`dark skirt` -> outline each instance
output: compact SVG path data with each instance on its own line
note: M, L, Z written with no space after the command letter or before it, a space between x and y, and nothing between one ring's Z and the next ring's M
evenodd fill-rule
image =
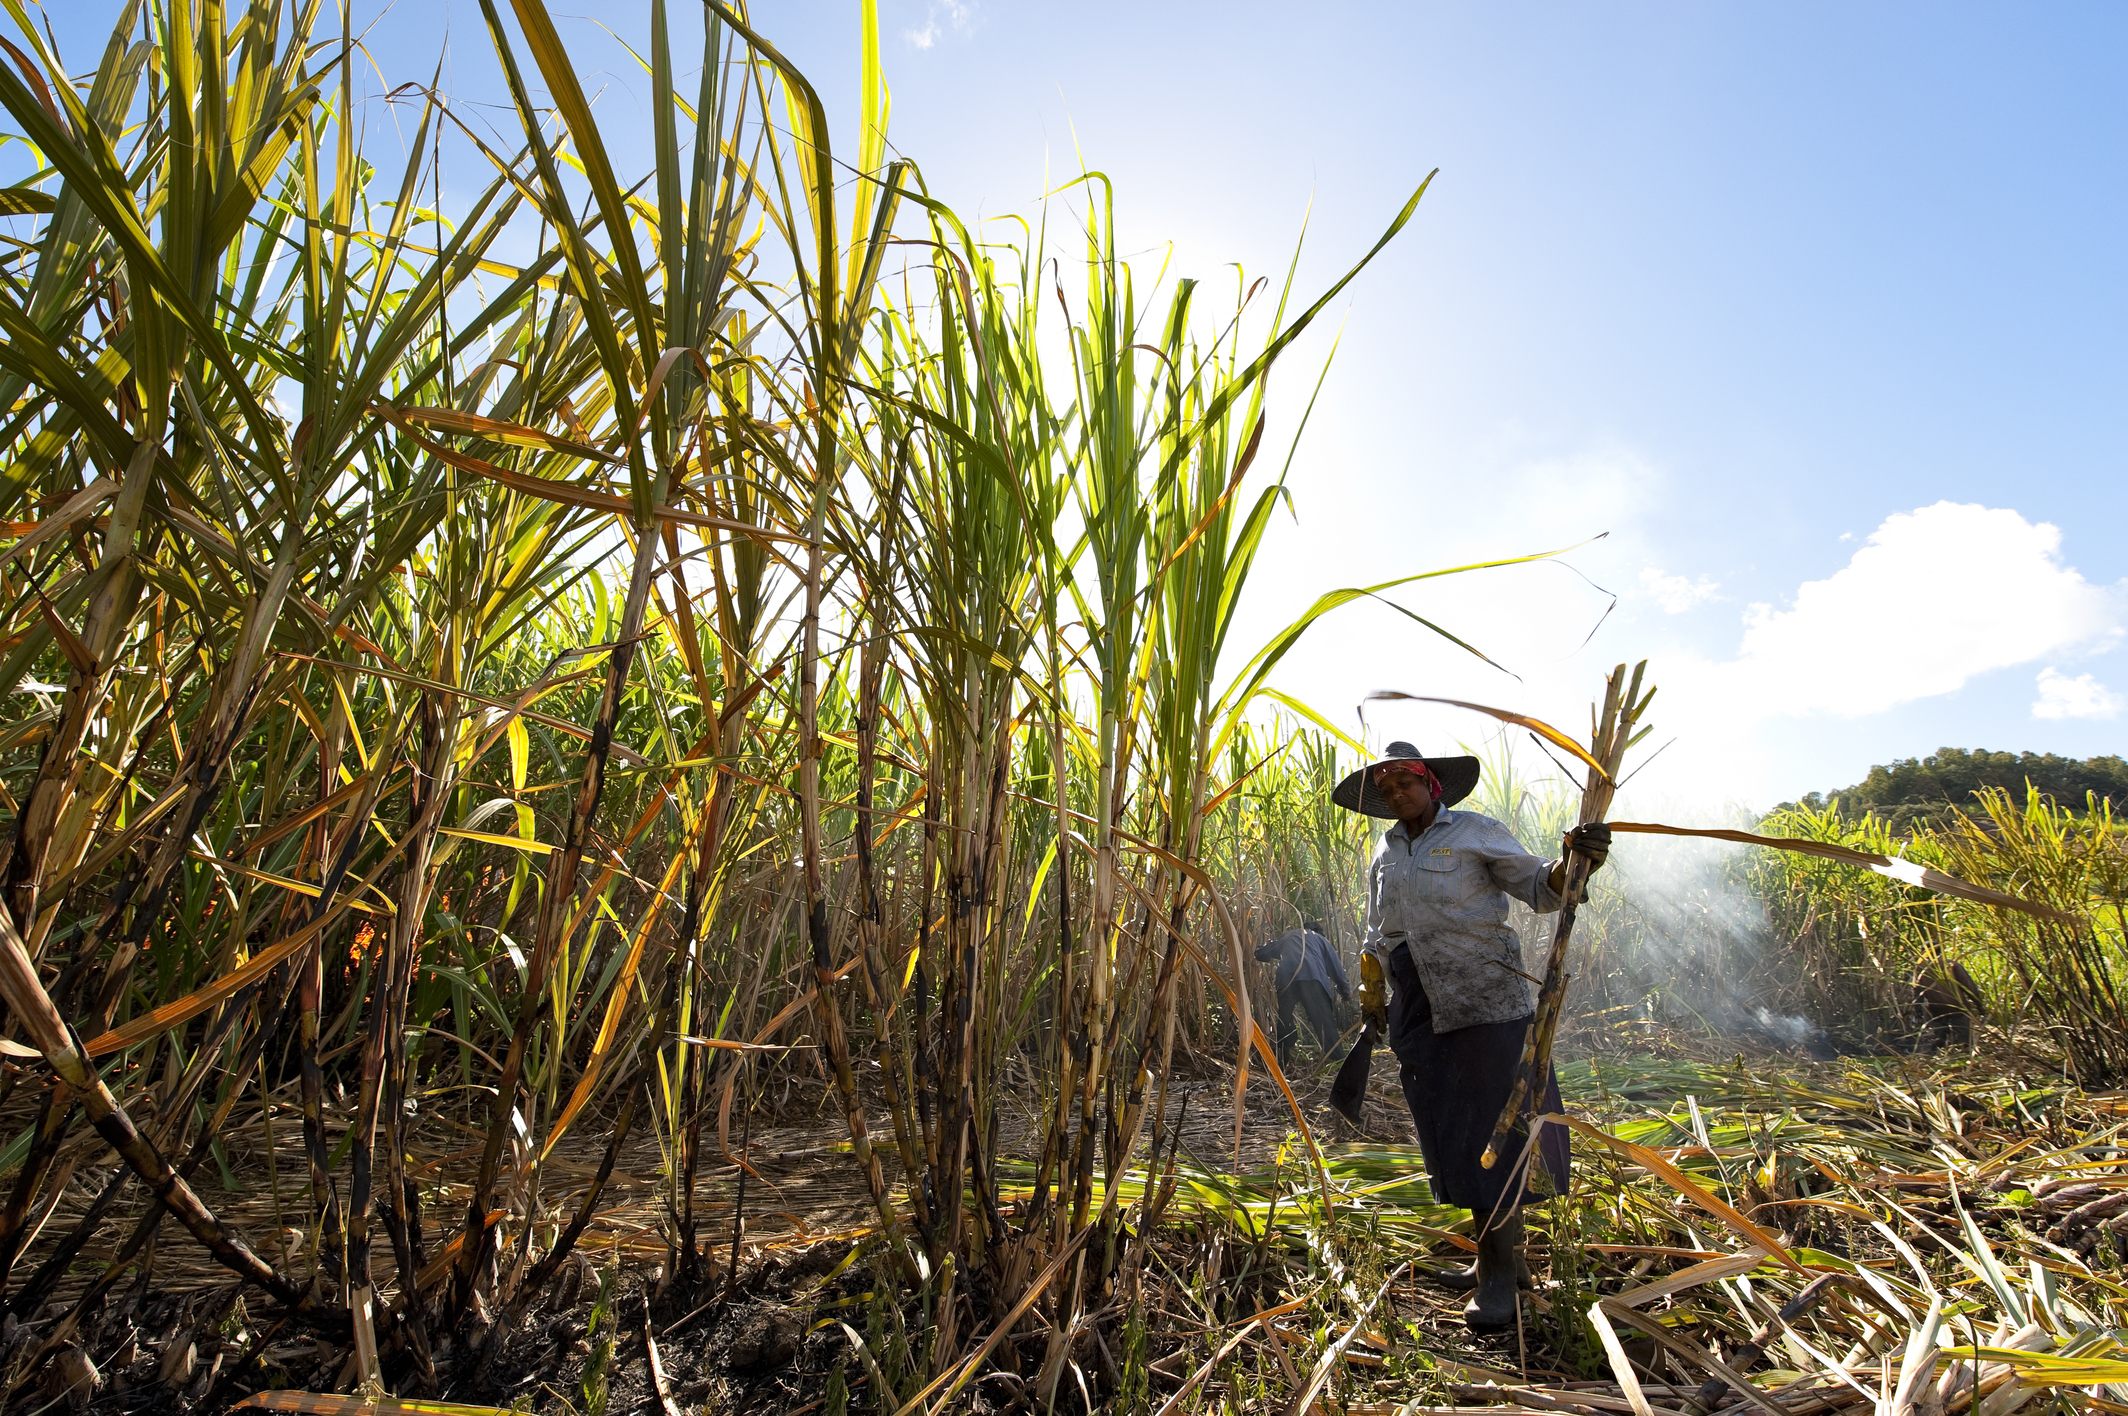
M1392 955L1389 1040L1400 1065L1400 1077L1436 1200L1484 1214L1521 1205L1535 1193L1563 1192L1568 1179L1569 1139L1564 1126L1545 1126L1529 1169L1544 1168L1549 1186L1525 1174L1521 1188L1501 1205L1527 1142L1526 1118L1536 1112L1525 1102L1524 1121L1488 1171L1480 1159L1509 1096L1531 1016L1435 1033L1431 1003L1407 954L1401 947ZM1556 1073L1548 1073L1541 1106L1545 1113L1561 1111Z

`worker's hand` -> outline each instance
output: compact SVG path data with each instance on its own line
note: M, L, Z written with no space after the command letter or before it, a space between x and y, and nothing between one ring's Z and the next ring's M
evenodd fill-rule
M1562 860L1568 853L1579 854L1588 860L1590 874L1601 868L1606 861L1612 838L1611 828L1606 823L1598 821L1579 825L1567 833L1563 841Z
M1611 839L1611 830L1606 823L1593 822L1580 825L1567 832L1563 838L1560 858L1551 868L1547 877L1548 888L1557 896L1565 893L1568 862L1575 855L1580 855L1588 861L1588 872L1591 876L1605 863Z
M1379 1033L1387 1033L1387 992L1385 976L1379 959L1372 952L1364 952L1360 960L1361 983L1358 994L1363 1021L1374 1026Z

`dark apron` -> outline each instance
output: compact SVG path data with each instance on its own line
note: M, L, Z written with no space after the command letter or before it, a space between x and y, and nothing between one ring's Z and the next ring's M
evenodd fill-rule
M1529 1171L1542 1168L1550 1178L1548 1186L1525 1175L1520 1189L1501 1206L1527 1140L1526 1118L1535 1113L1525 1102L1525 1123L1512 1134L1489 1171L1479 1161L1509 1096L1532 1015L1436 1034L1431 1003L1405 947L1398 947L1391 956L1392 994L1389 1005L1389 1041L1400 1065L1400 1078L1436 1200L1484 1214L1521 1205L1535 1193L1557 1193L1566 1187L1570 1150L1565 1127L1545 1126ZM1555 1072L1548 1072L1541 1105L1544 1113L1562 1110Z

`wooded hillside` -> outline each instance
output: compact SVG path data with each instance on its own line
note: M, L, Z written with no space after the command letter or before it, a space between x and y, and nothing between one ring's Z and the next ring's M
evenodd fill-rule
M1940 822L1949 806L1971 807L1976 792L1993 787L2021 799L2028 785L2072 810L2083 811L2090 796L2115 804L2128 802L2128 762L2116 754L2077 760L2050 754L2000 752L1945 747L1926 757L1901 759L1873 767L1861 783L1836 792L1807 794L1800 804L1819 811L1836 801L1843 816L1873 813L1902 832L1917 822Z

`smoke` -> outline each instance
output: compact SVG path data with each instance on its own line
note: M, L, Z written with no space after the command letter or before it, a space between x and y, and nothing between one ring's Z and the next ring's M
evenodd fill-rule
M1755 1017L1760 1027L1766 1034L1791 1050L1809 1051L1814 1055L1825 1055L1831 1052L1829 1032L1800 1016L1777 1014L1762 1006L1755 1009Z
M1636 1036L1672 1029L1708 1033L1769 1048L1827 1057L1839 1049L1799 946L1776 928L1750 879L1755 863L1750 849L1712 841L1621 834L1578 915L1570 953L1569 1016L1589 1046L1630 1046ZM1526 973L1542 975L1557 916L1538 916L1517 906L1516 920L1523 931ZM1710 813L1642 803L1612 812L1619 819L1706 821ZM1731 811L1707 823L1749 826L1750 821Z

